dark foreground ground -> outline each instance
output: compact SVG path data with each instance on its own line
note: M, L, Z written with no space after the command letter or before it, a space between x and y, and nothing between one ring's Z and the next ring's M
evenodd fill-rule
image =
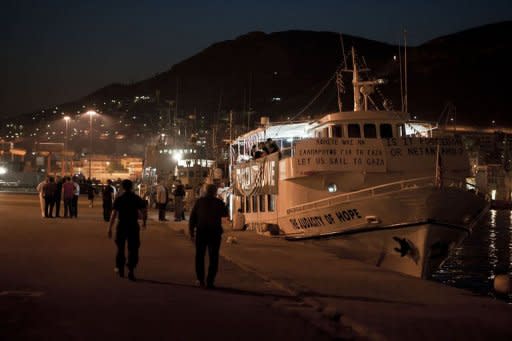
M283 291L268 285L259 278L242 270L229 261L221 260L218 290L212 291L195 287L193 269L193 245L184 235L154 221L150 221L148 229L142 233L141 261L136 273L138 281L134 283L117 277L113 271L115 246L106 236L107 225L101 218L100 204L91 209L85 205L85 198L80 198L79 219L41 219L35 195L0 195L0 340L251 340L277 339L286 340L318 340L330 338L302 318L272 307L275 301L296 301L294 297Z
M142 233L141 261L136 273L139 280L134 283L118 277L113 273L115 246L106 236L107 224L102 221L100 207L88 208L83 197L78 219L41 219L36 195L0 194L0 340L128 340L132 339L165 340L305 340L352 339L381 340L512 340L512 306L462 290L384 270L343 257L337 257L312 243L304 242L289 242L276 238L263 237L251 232L226 231L221 249L222 256L216 290L210 291L194 287L193 246L186 235L186 222L158 223L155 211L151 212L148 229Z

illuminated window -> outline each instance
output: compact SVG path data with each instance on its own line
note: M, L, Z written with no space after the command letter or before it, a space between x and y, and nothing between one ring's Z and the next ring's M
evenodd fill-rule
M405 125L401 124L399 125L397 125L398 136L401 137L406 136L405 127Z

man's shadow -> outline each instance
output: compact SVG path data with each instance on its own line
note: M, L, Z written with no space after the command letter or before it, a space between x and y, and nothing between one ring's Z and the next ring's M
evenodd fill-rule
M174 287L193 288L210 292L215 292L233 295L237 295L259 297L266 297L284 299L296 301L299 298L291 295L282 294L266 293L262 292L239 289L235 288L223 287L215 286L215 289L209 289L201 288L195 285L179 283L175 282L167 282L149 279L138 278L136 283L144 283L170 286Z

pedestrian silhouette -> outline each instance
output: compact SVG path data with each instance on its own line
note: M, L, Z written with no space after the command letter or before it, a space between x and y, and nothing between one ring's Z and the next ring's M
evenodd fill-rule
M132 181L126 179L121 182L122 193L115 199L108 229L108 239L112 238L112 228L119 218L119 222L116 227L115 242L117 247L116 262L116 269L120 277L124 277L124 271L125 261L128 268L128 278L133 281L137 280L135 279L134 270L138 264L140 241L140 227L138 223L139 215L143 219L143 228L146 228L147 210L145 201L133 192L133 185ZM128 253L127 262L125 255L125 245L127 244Z
M216 197L217 189L215 185L210 184L207 187L205 196L198 199L195 204L192 210L189 221L189 230L191 238L195 240L196 248L195 263L196 275L200 286L204 287L205 283L204 279L205 275L205 257L206 249L208 249L209 261L208 274L206 280L206 287L213 290L216 275L218 270L218 264L221 241L221 236L223 232L222 223L222 217L228 216L228 211L222 200Z

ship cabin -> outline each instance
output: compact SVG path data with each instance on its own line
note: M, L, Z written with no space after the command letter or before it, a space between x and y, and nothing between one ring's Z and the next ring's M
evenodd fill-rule
M417 121L411 121L408 113L383 111L362 111L354 112L345 112L330 113L317 120L313 120L305 122L283 123L268 124L268 119L262 119L262 126L237 138L232 145L232 151L234 155L233 161L237 164L246 162L254 159L250 152L254 147L271 139L279 148L281 158L294 156L294 146L299 140L314 138L332 138L381 139L414 136L431 137L432 127L429 123Z
M311 175L305 172L299 173L297 165L301 156L296 153L309 143L332 143L336 140L383 139L398 138L408 136L429 136L431 131L429 125L419 124L411 124L409 120L409 114L401 112L367 111L330 113L317 120L302 122L268 124L268 119L262 119L262 126L237 138L231 146L232 157L231 178L233 194L232 211L236 212L239 207L245 215L248 223L255 223L259 221L276 222L279 215L284 213L279 210L277 196L281 192L291 192L290 182L282 180L300 181ZM254 150L266 144L273 143L278 147L277 152L255 156ZM328 173L329 169L322 170L314 165L311 170L318 174L323 172ZM318 191L318 199L325 195L323 191ZM296 198L291 198L292 203Z

